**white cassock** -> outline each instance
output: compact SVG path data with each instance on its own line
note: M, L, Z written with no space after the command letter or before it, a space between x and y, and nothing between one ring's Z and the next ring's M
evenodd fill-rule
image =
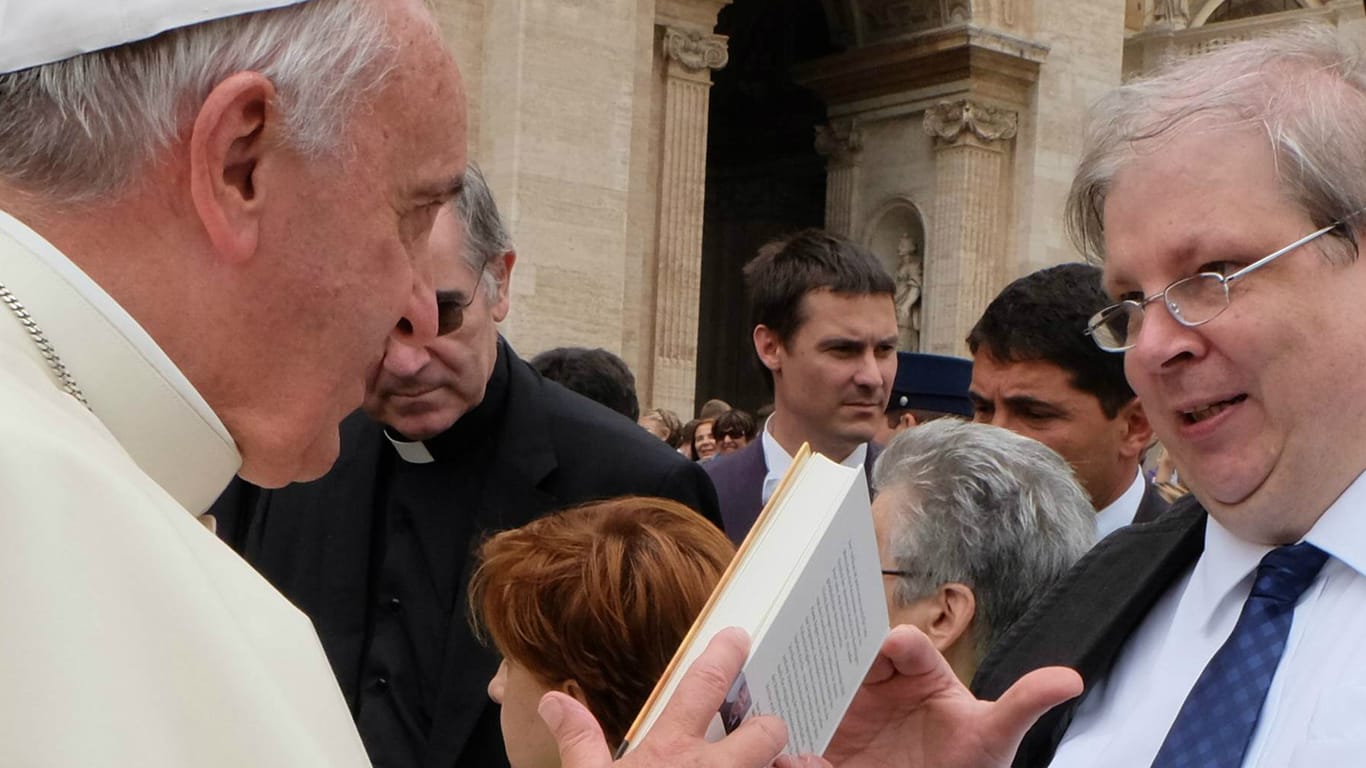
M241 457L220 421L150 337L94 283L42 238L0 211L0 281L27 310L88 400L90 409L62 390L58 377L12 309L0 303L0 659L0 766L219 766L241 768L368 765L365 753L311 623L197 520L238 469Z

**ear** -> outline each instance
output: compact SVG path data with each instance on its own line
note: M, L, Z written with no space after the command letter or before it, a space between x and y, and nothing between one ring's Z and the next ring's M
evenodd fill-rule
M950 582L940 586L936 592L930 599L932 603L932 612L924 629L927 635L935 646L941 653L945 653L966 636L975 616L975 595L969 586L956 582Z
M772 372L780 372L782 365L781 353L782 349L782 343L775 331L767 326L760 324L755 327L753 333L753 341L755 349L762 363Z
M588 702L586 698L586 694L576 680L570 679L561 684L557 689L578 701L586 707L588 706Z
M1153 431L1139 399L1135 397L1121 409L1117 416L1121 430L1120 450L1122 458L1136 460L1146 451L1153 441Z
M208 95L196 116L188 139L189 163L188 174L192 203L210 241L221 258L235 262L248 259L256 253L264 195L258 186L257 171L262 159L279 141L275 134L279 118L275 108L276 92L273 84L257 72L238 72L220 82Z
M911 411L904 411L899 418L898 422L897 431L902 430L907 428L914 427L918 425L916 418Z
M491 313L494 323L501 323L508 314L510 307L510 282L513 270L517 257L515 251L510 250L494 261L497 262L492 265L492 270L498 277L499 287L496 301L492 304Z

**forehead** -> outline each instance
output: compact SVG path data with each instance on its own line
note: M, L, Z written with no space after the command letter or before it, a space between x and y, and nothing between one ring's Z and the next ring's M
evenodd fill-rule
M800 323L794 333L794 337L806 335L815 338L833 335L839 335L860 338L882 338L897 333L894 303L891 294L856 294L836 293L827 289L806 292L801 301L799 315Z
M367 117L378 134L385 165L391 175L396 195L408 197L437 194L447 191L464 170L466 147L466 120L464 87L458 71L429 12L418 2L385 3L387 17L397 49L393 65Z
M474 270L469 265L463 252L465 243L464 228L451 205L443 205L436 215L427 245L433 262L435 283L438 290L450 290L464 288Z
M1151 140L1139 146L1114 176L1103 209L1106 255L1103 276L1104 288L1113 296L1142 287L1148 292L1164 287L1148 288L1153 282L1187 276L1195 266L1210 260L1258 256L1238 252L1244 243L1257 242L1282 228L1288 215L1307 219L1285 197L1278 183L1274 156L1267 135L1257 128L1217 129L1195 127L1168 139Z
M1004 397L1026 394L1036 397L1059 397L1075 395L1093 396L1078 389L1073 384L1073 375L1057 364L1043 360L1027 360L1003 362L986 353L980 351L975 355L970 388L973 393L982 397Z

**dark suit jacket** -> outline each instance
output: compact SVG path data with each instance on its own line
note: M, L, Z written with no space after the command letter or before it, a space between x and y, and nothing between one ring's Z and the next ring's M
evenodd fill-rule
M1170 504L1165 500L1151 482L1146 482L1143 495L1132 523L1137 524L1155 521L1170 508Z
M460 502L461 514L475 514L477 546L480 532L517 527L547 513L582 502L628 494L656 495L679 500L720 525L715 493L703 470L625 417L541 377L500 339L498 365L508 365L506 405L483 442L494 458L477 503ZM318 481L260 493L233 489L219 502L220 534L313 620L343 691L355 712L368 623L371 582L377 568L372 543L385 504L375 497L378 467L394 452L378 425L358 411L343 423L341 457L330 473ZM450 619L442 669L420 670L439 686L423 765L472 767L507 765L498 723L498 709L488 698L485 687L500 662L495 652L482 646L470 632L462 598ZM458 596L466 594L474 558L468 557L459 579Z
M1094 547L1073 569L1005 633L980 666L972 682L973 693L982 698L996 699L1021 676L1043 666L1062 665L1079 671L1087 688L1108 674L1121 648L1159 598L1197 560L1203 550L1206 513L1191 496L1185 496L1156 521L1119 529ZM1013 761L1016 768L1047 766L1073 715L1080 698L1051 709L1026 735Z
M745 538L763 507L762 496L763 482L768 472L764 456L761 437L756 437L740 450L727 456L719 457L703 465L715 487L719 502L721 519L727 535L738 545ZM864 468L871 490L871 471L881 448L870 442Z

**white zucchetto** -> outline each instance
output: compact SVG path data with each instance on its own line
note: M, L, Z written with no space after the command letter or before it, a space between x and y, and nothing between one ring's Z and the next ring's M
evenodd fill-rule
M0 73L8 73L152 37L168 30L245 13L287 6L306 0L0 0Z

